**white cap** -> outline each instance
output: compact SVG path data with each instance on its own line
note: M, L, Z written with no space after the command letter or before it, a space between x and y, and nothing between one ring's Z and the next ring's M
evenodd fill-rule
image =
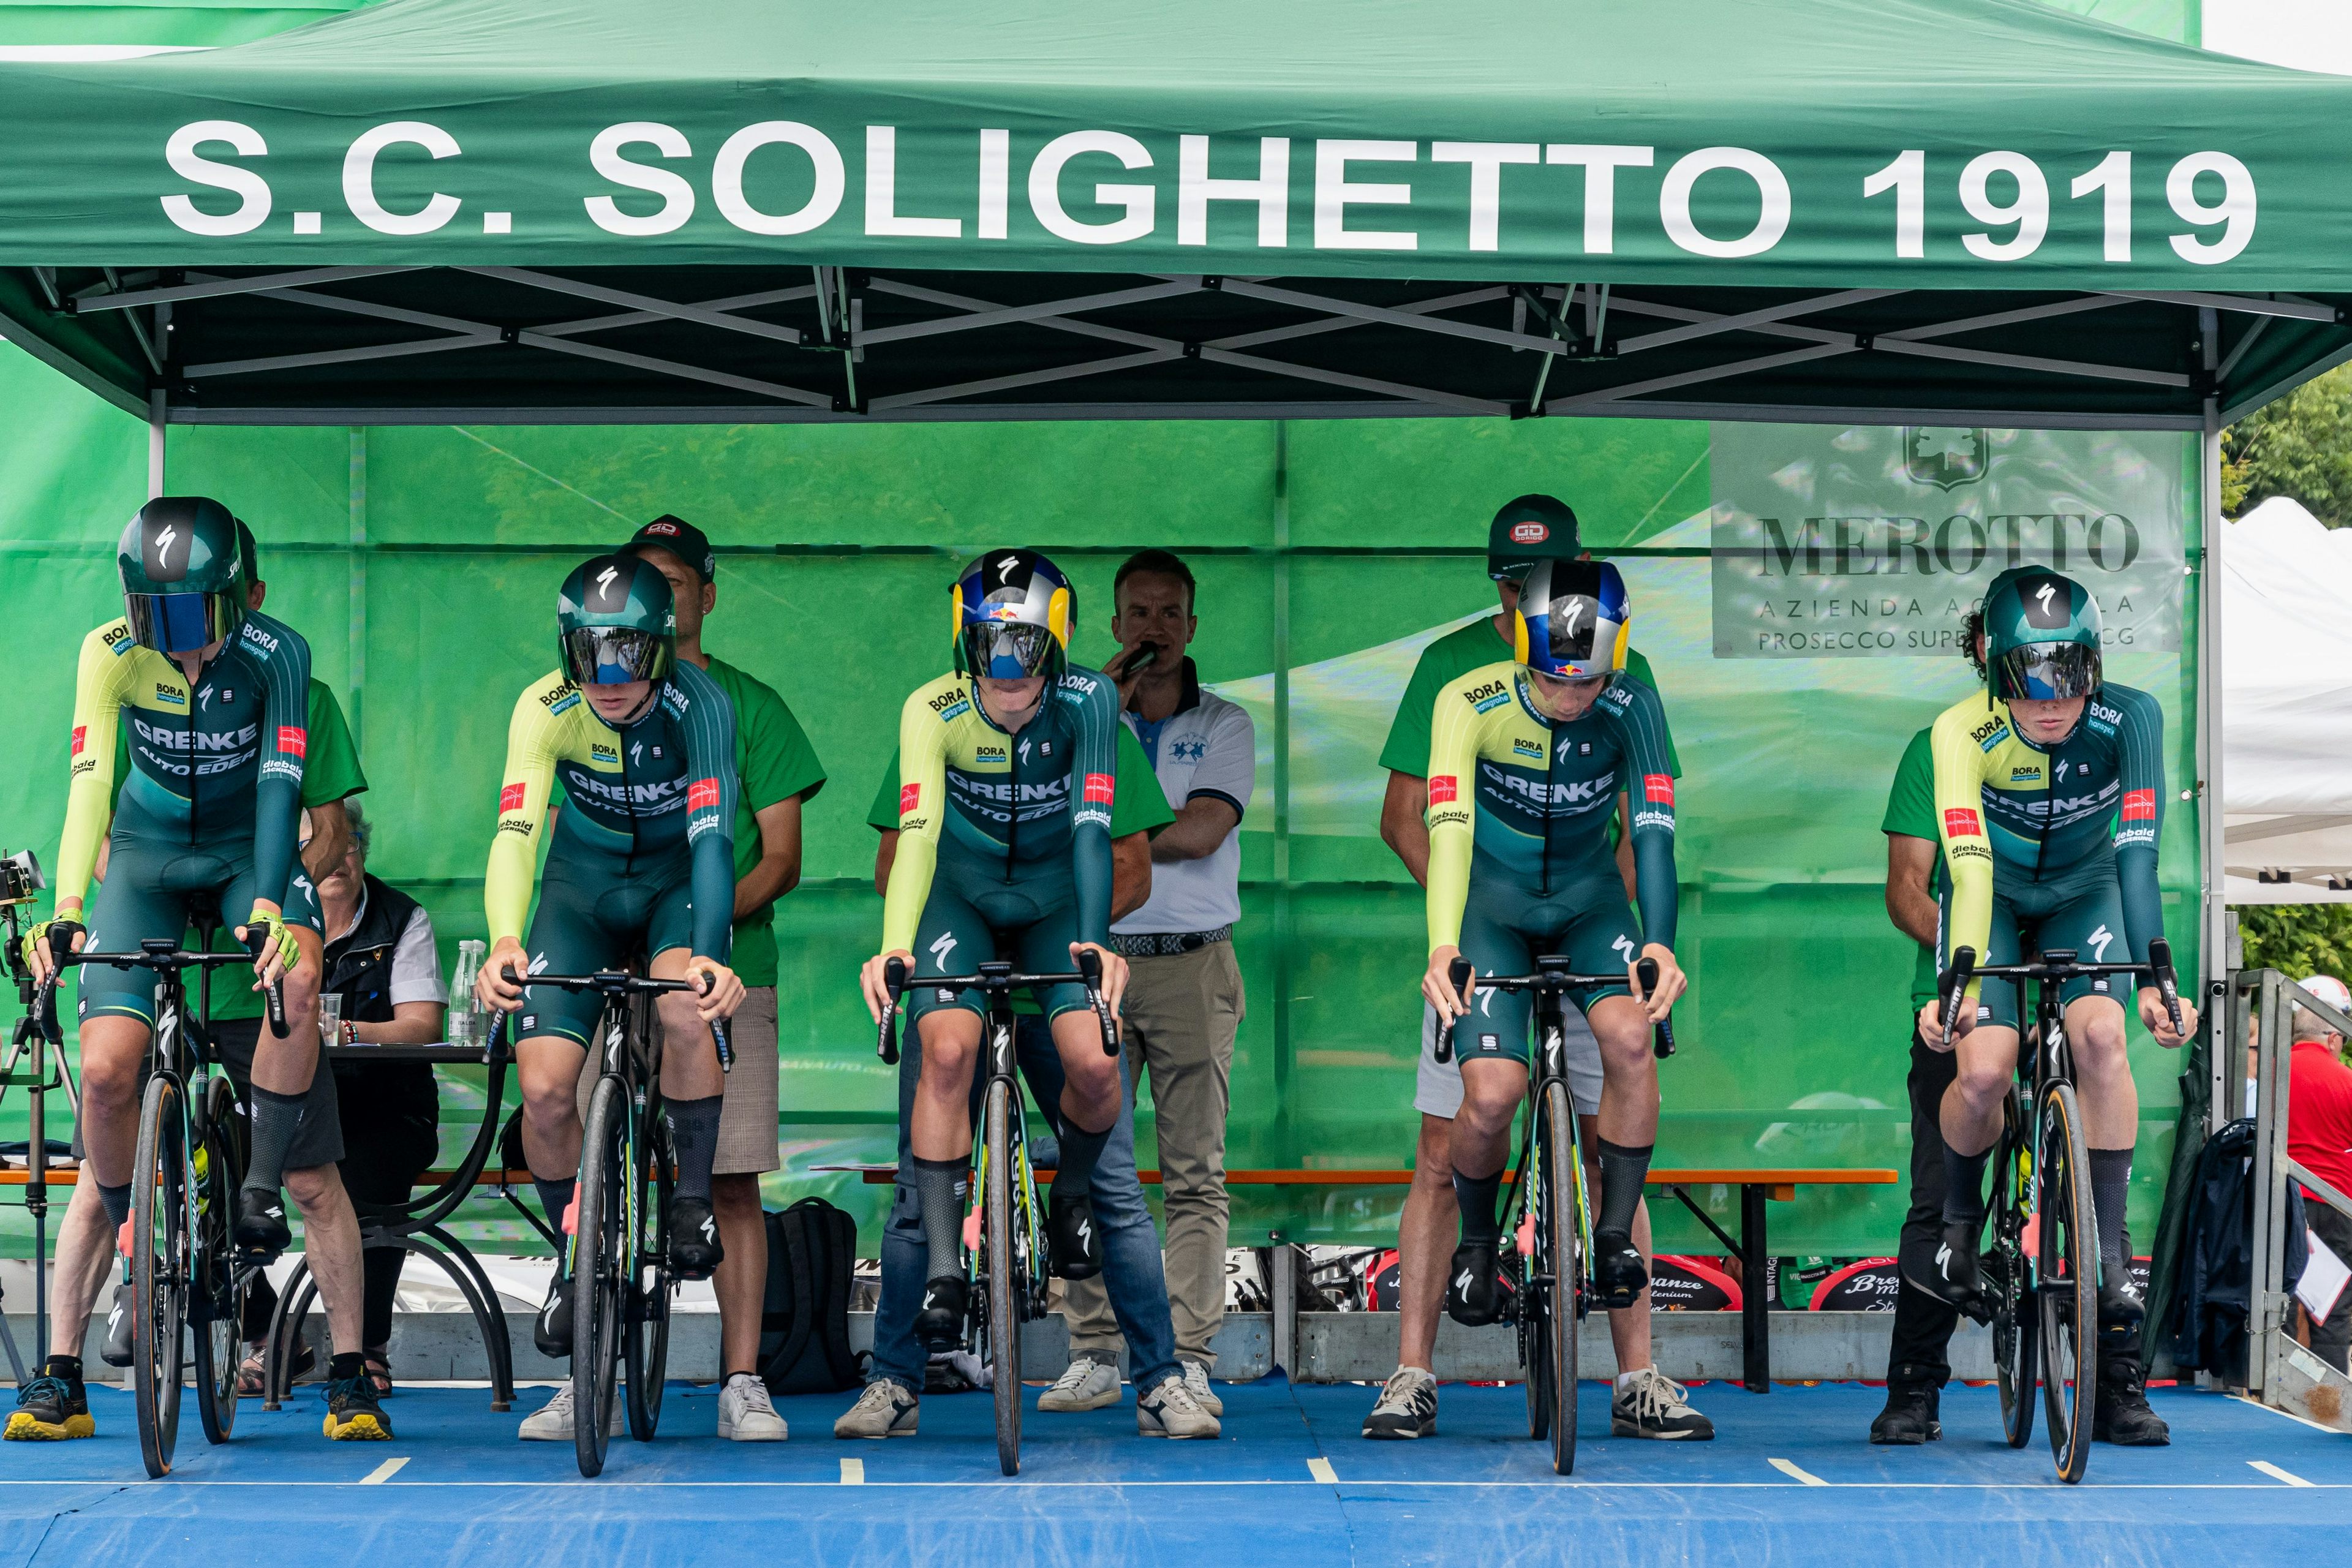
M2340 1012L2352 1014L2352 994L2344 982L2331 975L2316 974L2300 981L2301 987L2321 1001L2332 1005Z

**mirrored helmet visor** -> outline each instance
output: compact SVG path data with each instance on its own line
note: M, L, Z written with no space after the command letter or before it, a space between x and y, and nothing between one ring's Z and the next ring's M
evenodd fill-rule
M655 634L628 628L583 626L564 634L562 640L565 676L576 685L614 684L658 679L668 672L669 641Z
M2003 700L2051 700L2086 697L2095 694L2102 684L2102 660L2099 649L2079 642L2025 644L2001 654L1997 661Z
M133 637L139 644L163 654L191 653L234 633L242 619L236 599L230 593L190 593L170 594L125 594L126 614Z
M976 624L964 629L966 664L972 676L1001 679L1019 679L1045 674L1059 646L1049 628L1016 621Z

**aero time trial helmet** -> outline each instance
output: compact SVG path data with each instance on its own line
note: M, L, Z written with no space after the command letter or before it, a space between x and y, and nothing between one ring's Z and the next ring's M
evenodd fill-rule
M957 668L960 673L1004 680L1058 674L1066 665L1068 645L1075 625L1075 595L1067 577L1044 554L1025 549L1006 549L985 552L964 572L953 589Z
M1632 614L1629 595L1618 569L1605 563L1570 560L1538 562L1528 574L1513 620L1515 658L1520 663L1545 675L1576 680L1612 673L1624 668Z
M118 564L131 632L138 643L166 655L194 651L236 634L247 613L247 577L239 549L239 524L222 504L204 497L161 497L145 503L126 527L119 543Z
M2096 694L2103 682L2100 609L2088 590L2071 579L2042 567L2020 567L2000 574L1988 591L1984 599L1985 663L1993 696L2002 700L2069 699Z
M667 580L649 563L634 556L601 555L572 570L561 588L558 611L560 654L563 674L576 685L621 683L665 679L675 663L676 623L671 589Z

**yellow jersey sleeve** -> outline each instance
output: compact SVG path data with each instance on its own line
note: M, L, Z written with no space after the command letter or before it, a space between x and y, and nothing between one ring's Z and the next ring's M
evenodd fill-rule
M510 721L509 744L499 801L498 818L485 878L485 900L491 943L508 937L522 938L535 885L540 837L551 797L564 714L583 701L557 671L527 688L517 700Z
M916 689L902 706L899 736L898 840L886 893L883 952L911 951L935 872L948 807L945 796L948 751L951 731L940 710L960 711L958 703L936 700L961 689L961 678L950 676Z
M58 905L85 901L100 847L107 834L111 816L118 734L124 687L123 671L131 664L128 622L119 619L91 631L82 644L78 662L70 747L70 770L67 813L59 853L57 896Z
M1952 889L1940 959L1947 963L1959 946L1972 947L1979 963L1986 962L1994 896L1994 859L1982 801L1986 762L2010 732L2004 706L1988 707L1983 699L1972 697L1944 711L1929 731L1937 831ZM1980 985L1972 980L1966 995L1974 1003Z
M1425 882L1429 950L1458 944L1469 883L1475 833L1476 774L1484 717L1468 696L1470 688L1491 681L1492 669L1483 668L1441 688L1434 701L1432 721L1432 742L1426 775L1428 804L1425 815L1431 846Z

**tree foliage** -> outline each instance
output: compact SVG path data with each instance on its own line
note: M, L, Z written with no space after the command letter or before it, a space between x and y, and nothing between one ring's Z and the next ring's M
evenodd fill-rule
M2352 979L2352 904L2305 904L2237 907L2246 968L2276 968L2296 982L2317 973Z
M2283 495L2298 500L2330 529L2352 522L2352 365L2344 365L2319 376L2230 426L2222 434L2222 502L2224 514L2232 519L2270 497Z

